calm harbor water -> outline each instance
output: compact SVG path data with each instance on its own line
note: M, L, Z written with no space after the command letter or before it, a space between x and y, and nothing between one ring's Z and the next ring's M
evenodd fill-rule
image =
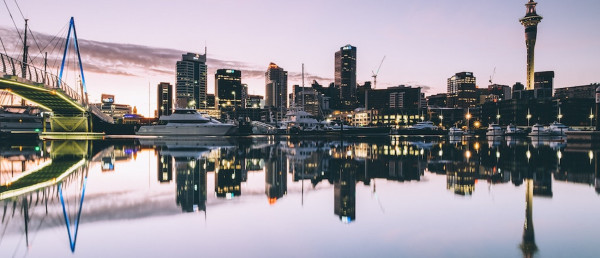
M525 139L502 139L496 141L414 137L295 139L267 137L257 138L207 138L198 139L118 139L99 141L57 141L0 144L0 257L174 257L179 256L240 257L518 257L534 255L540 257L599 257L598 235L600 231L600 151L557 141L529 141Z

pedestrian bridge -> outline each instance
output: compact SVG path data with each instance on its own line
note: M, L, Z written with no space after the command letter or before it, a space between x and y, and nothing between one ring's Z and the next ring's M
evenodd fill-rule
M38 68L31 65L25 65L20 61L4 54L0 54L0 89L11 93L38 105L52 114L50 118L51 131L58 132L93 132L92 123L94 117L108 123L114 123L113 118L103 113L96 107L88 104L86 95L82 90L78 92L62 81L58 76Z

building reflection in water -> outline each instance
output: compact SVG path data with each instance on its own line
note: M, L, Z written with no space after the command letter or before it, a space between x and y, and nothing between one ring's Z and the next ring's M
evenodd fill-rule
M265 193L268 199L269 204L275 204L277 200L281 198L287 194L287 161L286 157L281 148L276 146L267 148L264 164L265 176Z
M162 183L168 183L172 181L173 173L173 157L172 157L168 155L161 155L159 151L157 160L158 164L157 165L157 177L159 182Z
M245 178L245 171L242 169L243 159L236 155L237 149L229 149L223 148L218 150L218 156L215 165L215 192L217 197L222 197L230 199L241 195L241 184Z
M206 211L208 194L208 173L214 173L214 192L216 199L233 198L242 194L242 182L246 181L248 171L255 173L264 170L264 192L269 203L273 204L288 194L288 172L292 182L310 182L314 188L321 182L325 182L325 187L333 191L334 197L333 203L334 213L345 224L356 220L357 183L362 182L376 192L376 182L385 181L404 182L408 181L419 182L427 171L446 177L448 194L471 195L475 193L477 182L487 182L488 187L497 184L512 184L526 187L526 210L522 241L519 246L524 256L529 257L537 252L532 219L533 197L553 198L553 181L588 185L600 194L600 150L580 149L558 144L538 142L534 144L517 140L488 144L480 140L447 142L443 139L429 140L409 140L396 138L391 141L353 142L302 140L271 142L264 144L239 145L235 147L198 147L201 143L192 146L152 146L158 154L156 175L160 184L176 184L176 203L183 212ZM103 146L69 145L60 145L56 141L54 147L48 148L42 144L31 146L2 146L0 150L0 195L9 186L6 182L35 167L48 165L69 167L84 157L97 156L103 171L115 167L115 161L134 158L139 146ZM55 186L41 190L35 194L21 196L4 201L3 220L16 215L25 232L25 243L29 242L28 233L31 228L31 208L58 197ZM94 155L80 154L58 155L58 150L74 150L79 149L91 150ZM64 186L81 181L84 169L75 176L66 179ZM72 192L80 191L81 186L73 184ZM55 150L51 156L48 150ZM259 187L262 196L262 182ZM42 197L38 205L38 195Z
M522 244L521 242L520 247L524 257L532 257L536 253L538 249L535 240L534 230L533 223L532 215L533 209L533 198L534 184L533 179L525 179L526 187L526 216L524 224Z
M178 206L179 204L184 212L206 211L207 189L207 178L206 171L203 160L196 157L184 156L175 156L174 161L176 174L177 190L177 195L176 199Z

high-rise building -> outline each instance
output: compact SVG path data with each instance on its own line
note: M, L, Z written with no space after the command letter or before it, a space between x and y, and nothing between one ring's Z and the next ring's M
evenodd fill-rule
M183 54L181 61L177 61L176 68L176 106L182 108L197 108L195 109L206 106L207 84L206 50L204 55L191 53Z
M241 74L241 70L225 69L218 69L215 75L215 97L216 99L215 104L217 107L217 109L233 109L233 107L241 107L242 91Z
M338 87L340 91L340 100L345 103L348 104L355 100L357 87L356 80L356 68L357 50L355 46L347 45L340 48L340 50L335 53L335 87Z
M287 107L287 71L273 63L270 63L267 71L265 74L266 87L265 90L265 107L271 107L281 111L282 113Z
M160 117L164 115L170 115L172 114L173 104L173 87L170 83L164 82L160 82L162 83L158 84L157 91L157 116Z
M534 98L539 99L548 99L552 98L553 88L554 71L546 71L542 72L534 72Z
M533 90L535 78L534 77L534 53L537 35L537 26L543 18L536 13L536 7L537 3L531 0L525 5L527 10L525 17L520 19L521 24L525 27L525 35L527 50L527 90Z
M448 107L456 107L463 108L474 107L477 102L476 79L472 72L461 72L456 74L448 79L447 83L448 97Z

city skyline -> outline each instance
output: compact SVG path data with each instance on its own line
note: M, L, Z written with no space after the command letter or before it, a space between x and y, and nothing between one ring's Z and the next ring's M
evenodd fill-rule
M526 50L524 46L523 27L518 21L525 13L525 1L516 1L510 4L467 1L456 4L412 1L397 3L339 5L334 3L312 4L287 3L280 5L281 13L273 17L259 14L264 11L251 3L212 2L201 5L207 20L219 20L219 26L199 26L192 37L167 19L184 3L169 5L150 3L147 10L160 10L168 17L155 22L154 16L132 10L128 15L120 14L128 8L112 10L110 3L69 4L59 7L39 8L42 3L24 2L20 4L34 32L54 35L71 16L75 17L82 42L82 56L99 61L96 67L84 64L91 101L98 102L101 93L115 94L121 103L130 103L144 114L153 114L156 86L160 81L175 83L174 61L187 52L201 53L203 47L208 46L208 85L213 85L212 76L217 69L239 69L243 71L243 81L249 85L249 94L264 94L264 72L270 62L275 62L290 71L289 88L300 83L301 64L306 63L307 85L314 77L323 85L333 82L334 70L333 53L346 43L360 48L357 58L357 83L371 80L371 71L377 68L382 56L386 56L378 81L378 89L403 84L423 87L428 95L445 91L447 78L458 72L471 71L479 80L478 86L485 88L495 66L494 83L511 85L517 82L526 83ZM556 70L555 88L588 84L596 81L594 61L600 54L593 46L600 34L591 29L600 23L597 19L593 19L594 1L579 1L577 5L561 1L539 0L537 9L545 18L538 28L539 33L536 48L536 71ZM245 27L257 27L272 20L280 20L281 37L266 38L259 29L244 29L235 37L222 35L221 25L238 26L243 19ZM335 7L350 14L347 23L342 26L331 22L340 14L331 11ZM0 24L3 35L17 34L7 14ZM234 19L219 19L219 10L233 6L240 6L233 11ZM114 20L104 20L96 16L108 7L116 15ZM9 52L17 46L18 39L2 36ZM143 97L149 83L152 88L149 98ZM15 7L11 6L16 22L20 20ZM148 98L152 106L148 113ZM32 55L38 50L31 46ZM138 21L129 21L137 16Z

